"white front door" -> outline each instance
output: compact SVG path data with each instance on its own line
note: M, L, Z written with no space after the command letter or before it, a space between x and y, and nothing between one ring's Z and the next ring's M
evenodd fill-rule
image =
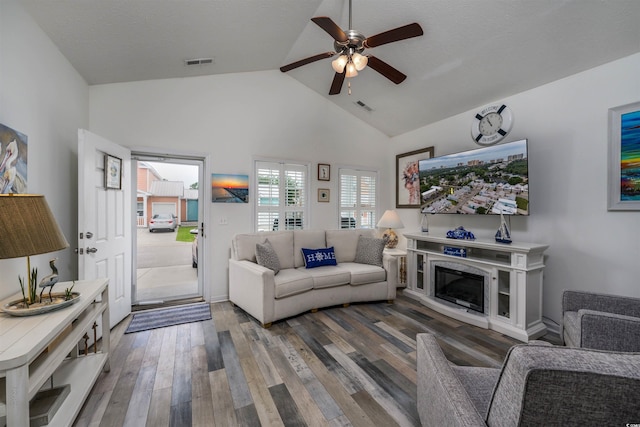
M79 280L109 277L109 297L110 327L115 326L131 312L132 250L131 199L131 159L130 150L109 141L84 129L78 129L78 226ZM109 167L105 167L105 160L108 155L110 160ZM110 173L108 186L105 173Z

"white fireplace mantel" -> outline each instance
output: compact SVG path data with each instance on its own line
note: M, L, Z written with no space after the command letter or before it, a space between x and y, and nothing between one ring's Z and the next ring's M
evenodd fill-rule
M542 321L542 301L544 258L544 252L549 245L517 242L510 244L503 244L487 240L466 240L454 239L417 232L404 234L407 239L407 262L408 282L404 294L445 315L476 326L497 331L525 342L546 334L546 328ZM483 272L487 279L485 283L485 313L480 313L435 297L434 286L434 265L459 265L461 269L470 268Z

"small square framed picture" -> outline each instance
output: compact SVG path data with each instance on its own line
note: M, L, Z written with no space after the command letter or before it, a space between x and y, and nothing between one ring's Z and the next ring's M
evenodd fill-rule
M322 189L318 189L318 201L321 202L329 202L330 200L330 190L328 189L320 188Z
M318 164L318 180L321 181L330 181L330 165L328 164Z
M116 189L120 191L122 182L122 159L107 154L105 157L104 173L105 179L105 189Z

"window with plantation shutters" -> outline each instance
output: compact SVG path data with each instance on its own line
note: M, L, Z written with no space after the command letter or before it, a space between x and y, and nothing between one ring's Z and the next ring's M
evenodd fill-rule
M256 211L255 226L257 231L287 230L304 228L307 215L308 204L307 197L308 165L281 162L255 161L255 174L257 193L255 199Z
M375 228L376 223L377 193L376 187L377 183L377 172L373 171L346 169L339 169L339 181L340 224L341 228Z

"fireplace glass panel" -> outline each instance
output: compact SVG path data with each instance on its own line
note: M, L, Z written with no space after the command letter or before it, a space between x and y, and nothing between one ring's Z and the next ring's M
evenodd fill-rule
M508 318L510 318L510 282L509 271L499 270L498 273L498 315Z
M420 254L416 254L417 274L416 272L417 279L416 284L416 288L420 290L424 290L424 273L425 261L424 263L425 258L424 255Z
M470 309L484 314L484 278L483 276L440 266L435 266L435 297L440 298L447 301Z

